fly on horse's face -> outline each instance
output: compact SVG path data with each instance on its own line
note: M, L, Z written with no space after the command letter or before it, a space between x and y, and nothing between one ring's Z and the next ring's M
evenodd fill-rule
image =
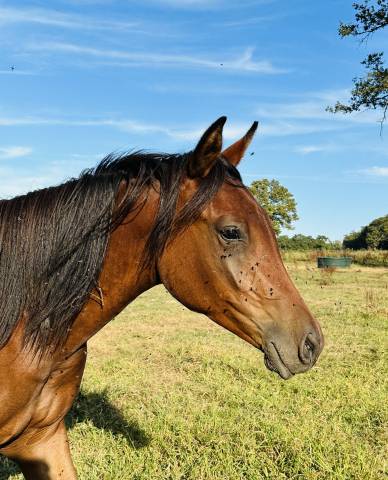
M226 180L216 194L203 211L199 219L169 243L158 263L158 270L161 280L176 298L191 309L205 314L213 320L264 352L265 365L286 380L296 373L305 372L314 365L323 347L323 336L317 320L313 317L288 275L281 259L272 227L268 216L238 179L234 178ZM246 136L222 152L222 128L226 120L223 116L206 131L188 162L188 174L181 191L180 204L184 205L193 195L218 160L227 161L234 166L238 164L252 138L257 126L256 121Z

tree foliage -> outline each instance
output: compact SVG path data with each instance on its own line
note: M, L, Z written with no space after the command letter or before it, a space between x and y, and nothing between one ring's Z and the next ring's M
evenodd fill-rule
M328 107L328 111L335 113L339 112L348 113L361 110L361 108L380 110L382 111L382 116L381 123L385 120L388 107L388 69L384 64L384 52L375 52L368 55L361 63L365 68L366 71L364 77L353 78L353 88L351 92L351 96L347 104L337 102L333 107ZM355 10L355 22L347 24L341 23L339 29L339 34L341 37L354 36L358 37L363 41L367 39L371 34L388 25L388 0L365 0L361 3L357 2L352 4Z
M274 179L270 180L266 178L252 182L249 188L251 192L257 201L267 212L272 222L276 235L278 235L282 228L292 229L292 222L298 220L298 217L296 209L296 202L293 196L288 189L280 184L280 182Z
M278 236L278 241L279 247L283 250L296 250L300 251L317 250L336 250L341 248L341 243L337 241L332 241L327 237L323 235L319 235L315 238L311 236L307 236L302 234L298 234L291 237L284 235Z
M380 217L372 221L369 225L362 227L360 231L356 232L352 232L344 237L343 244L344 248L355 249L353 250L366 249L388 249L388 215Z
M343 37L351 35L356 36L360 36L364 39L368 37L372 33L388 25L388 0L375 0L375 5L371 4L371 0L364 0L364 3L352 3L355 10L355 17L356 23L348 24L340 23L339 34Z

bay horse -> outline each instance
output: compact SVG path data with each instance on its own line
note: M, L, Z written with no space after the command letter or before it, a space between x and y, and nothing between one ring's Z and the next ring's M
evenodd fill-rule
M78 393L86 359L87 341L141 293L158 284L163 284L176 299L193 311L200 312L263 352L266 366L284 379L312 368L323 348L323 336L319 325L308 309L289 277L282 262L269 218L244 185L236 168L258 127L256 121L244 137L222 151L222 131L227 117L221 117L208 128L193 151L182 155L156 154L140 152L108 156L98 166L63 184L0 202L0 453L17 462L27 480L76 479L76 472L71 459L64 419Z

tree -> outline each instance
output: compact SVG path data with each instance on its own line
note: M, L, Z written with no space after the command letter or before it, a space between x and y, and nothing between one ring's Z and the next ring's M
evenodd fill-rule
M353 250L364 249L388 249L388 215L380 217L372 221L369 225L362 227L359 232L353 232L345 236L343 242L344 248L355 249Z
M346 235L345 236L343 240L343 247L347 249L358 250L362 249L366 249L366 244L365 240L364 229L367 227L363 227L361 231L354 231Z
M366 235L366 243L368 248L379 249L388 249L388 215L378 218L373 221L368 225Z
M269 180L264 178L253 182L249 188L251 192L257 201L267 212L272 222L276 235L279 235L281 228L293 229L292 222L298 220L298 217L296 209L296 202L293 196L286 187L282 186L277 180Z
M365 67L366 71L365 76L352 79L354 84L349 102L346 104L338 102L333 106L326 109L334 113L340 112L349 113L362 110L361 108L382 110L381 126L385 120L388 108L388 69L384 64L383 52L376 53L371 53L360 63ZM339 35L343 38L349 36L359 37L363 41L367 40L370 35L378 30L388 26L388 0L375 0L373 5L370 0L364 0L362 3L358 2L352 4L355 10L355 23L346 24L341 23L339 29Z

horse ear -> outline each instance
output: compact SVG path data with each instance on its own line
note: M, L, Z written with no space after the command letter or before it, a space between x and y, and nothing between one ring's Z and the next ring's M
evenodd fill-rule
M231 165L237 166L240 161L243 157L246 150L250 144L252 140L258 126L258 122L256 120L247 132L244 137L237 141L222 152L222 156L226 158Z
M206 131L202 136L195 149L188 163L188 176L192 178L206 177L214 165L218 157L220 156L222 148L222 131L227 118L224 115L214 122Z

